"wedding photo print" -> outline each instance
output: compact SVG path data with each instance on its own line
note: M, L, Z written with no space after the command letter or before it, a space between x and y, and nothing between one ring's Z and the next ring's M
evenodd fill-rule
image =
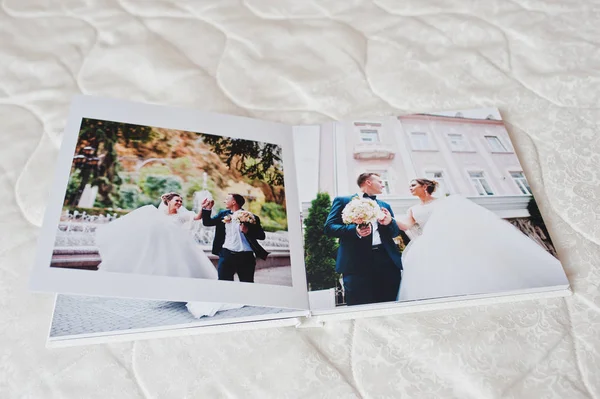
M405 302L444 298L450 299L564 289L568 287L567 279L520 162L497 109L481 109L328 123L318 128L319 167L318 184L311 198L302 201L306 273L312 310L390 302Z
M89 96L75 96L71 104L38 243L36 258L29 286L34 291L73 295L194 303L194 315L211 309L248 306L303 310L308 308L302 242L301 214L298 194L292 126L238 116Z
M83 118L75 151L52 256L50 267L87 270L97 273L126 273L292 286L285 195L280 146L259 141L95 119Z

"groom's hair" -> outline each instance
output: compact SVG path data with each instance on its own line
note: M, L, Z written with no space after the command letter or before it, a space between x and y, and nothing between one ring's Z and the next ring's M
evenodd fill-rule
M233 198L239 207L242 208L245 203L246 202L243 196L239 194L235 193L230 193L230 194Z
M368 173L363 173L358 176L357 181L357 185L360 187L369 179L373 176L381 177L380 176L378 173L366 172Z

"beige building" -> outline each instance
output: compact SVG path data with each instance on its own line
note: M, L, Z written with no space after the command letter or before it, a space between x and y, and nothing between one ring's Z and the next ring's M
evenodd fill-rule
M418 199L410 195L408 187L411 180L416 177L424 177L438 181L440 185L435 195L461 194L510 222L556 256L555 251L544 227L533 223L528 208L533 195L507 131L496 109L484 114L479 110L431 115L426 114L372 119L359 119L343 122L333 122L318 126L305 127L296 138L302 148L297 150L297 158L303 160L298 171L303 215L307 215L311 200L317 191L330 193L331 197L350 195L357 192L356 178L362 172L378 172L385 182L386 190L379 198L389 203L396 215L405 214L409 207L417 203Z
M440 184L436 195L461 194L488 208L505 218L528 217L527 205L531 197L531 190L503 123L497 116L491 114L486 118L466 118L459 113L452 116L430 115L415 115L330 123L321 127L319 170L319 189L334 196L351 194L357 191L356 178L361 172L378 172L386 184L386 190L380 198L391 204L396 213L403 212L418 200L411 196L408 187L412 178L421 177L437 180Z

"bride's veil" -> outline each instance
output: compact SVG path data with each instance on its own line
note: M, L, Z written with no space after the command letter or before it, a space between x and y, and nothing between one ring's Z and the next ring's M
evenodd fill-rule
M168 206L166 205L162 199L161 199L160 203L158 207L158 210L162 212L166 213Z

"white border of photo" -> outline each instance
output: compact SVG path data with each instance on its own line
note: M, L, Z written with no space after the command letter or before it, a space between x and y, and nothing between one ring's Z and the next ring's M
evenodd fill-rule
M76 96L73 100L63 137L53 183L39 238L36 258L30 282L30 288L35 291L75 294L174 301L194 301L280 307L294 309L308 309L308 299L302 243L302 235L296 169L294 157L292 127L282 124L235 116L224 115L193 110L87 96ZM284 178L292 276L292 287L201 279L89 271L50 267L50 262L54 246L57 226L61 213L82 118L89 118L196 132L273 143L281 146L284 169Z

